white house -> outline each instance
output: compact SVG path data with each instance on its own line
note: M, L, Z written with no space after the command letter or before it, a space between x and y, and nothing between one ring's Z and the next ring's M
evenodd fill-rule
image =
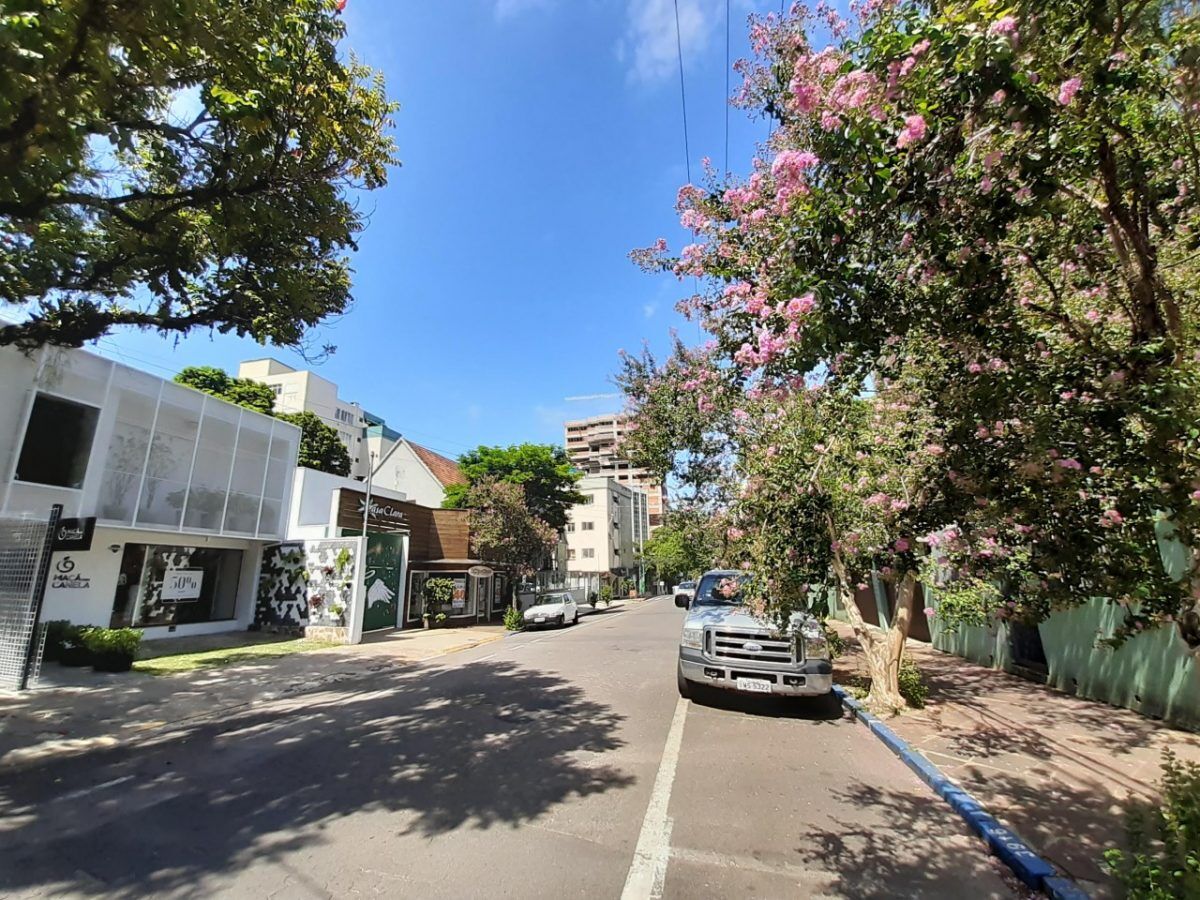
M85 537L53 555L41 620L65 619L78 624L139 627L149 638L243 629L252 621L262 547L283 537L300 439L297 427L84 351L47 348L28 356L13 348L0 348L0 515L44 517L57 502L66 517L78 519Z
M441 507L447 485L465 483L466 479L456 462L423 446L397 435L395 441L386 447L378 458L371 483L382 489L398 492L404 495L403 499L428 507Z

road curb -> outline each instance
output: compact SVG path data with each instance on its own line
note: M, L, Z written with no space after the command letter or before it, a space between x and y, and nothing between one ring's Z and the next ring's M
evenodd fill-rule
M1018 836L988 813L976 799L949 779L933 764L841 687L835 685L834 689L844 706L891 750L925 783L954 809L973 831L987 843L991 851L1005 863L1023 883L1046 894L1055 900L1086 900L1090 896L1072 880L1058 872L1053 865L1035 852Z

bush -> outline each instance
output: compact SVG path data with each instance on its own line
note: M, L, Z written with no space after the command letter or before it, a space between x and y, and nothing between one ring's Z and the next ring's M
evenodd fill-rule
M510 606L505 612L503 622L506 629L512 631L517 631L522 629L523 625L523 617L521 611Z
M130 628L111 629L107 628L91 628L82 634L82 640L92 659L92 665L96 670L115 672L128 671L131 667L142 639L142 631Z
M929 690L920 671L909 657L903 657L898 675L898 690L910 707L919 709L924 707Z
M93 661L93 656L86 642L87 635L95 629L91 626L78 626L70 624L62 630L62 645L59 651L58 661L64 666L75 667L90 665Z
M613 589L610 585L604 584L599 589L597 602L607 607L610 605L613 599Z
M61 658L68 636L77 635L79 629L67 620L52 620L45 623L45 640L43 654L43 661L56 661Z
M1200 897L1200 764L1180 762L1169 748L1164 753L1162 785L1162 805L1157 808L1133 810L1127 818L1128 850L1111 849L1104 854L1105 866L1123 887L1125 896L1131 900L1177 900Z
M422 592L424 599L424 615L433 616L440 612L440 607L452 601L455 586L454 581L448 578L430 578L425 582Z

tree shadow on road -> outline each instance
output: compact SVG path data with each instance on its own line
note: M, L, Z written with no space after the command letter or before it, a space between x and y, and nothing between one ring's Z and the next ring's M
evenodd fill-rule
M987 850L983 842L966 833L965 827L939 796L909 789L892 789L871 784L857 783L831 789L834 807L845 805L861 810L862 814L825 825L817 818L807 826L795 851L802 864L834 873L829 893L835 896L889 900L901 898L959 897L964 884L974 884L971 900L995 897L1036 896L1018 889L1016 881Z
M604 754L623 745L617 733L623 717L559 677L500 662L484 662L465 669L392 671L342 681L266 709L250 710L215 723L187 728L159 746L103 751L0 778L0 893L35 888L86 894L202 893L206 877L233 877L241 870L318 848L353 815L391 814L382 829L376 818L360 832L435 837L460 828L520 827L570 799L630 787L635 778L605 763Z

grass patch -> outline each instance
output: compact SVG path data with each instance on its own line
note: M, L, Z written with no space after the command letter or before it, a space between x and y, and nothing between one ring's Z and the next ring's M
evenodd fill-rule
M194 652L158 656L133 662L133 671L155 675L176 674L268 659L345 645L334 642L305 638L290 639Z

